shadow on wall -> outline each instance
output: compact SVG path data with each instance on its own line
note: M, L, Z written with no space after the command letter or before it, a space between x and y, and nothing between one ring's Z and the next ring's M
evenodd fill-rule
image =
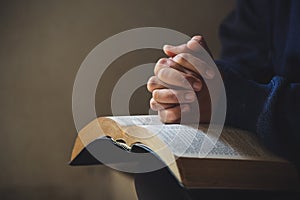
M0 89L1 93L0 106L1 111L0 130L1 135L0 146L0 199L121 199L135 199L134 187L130 177L112 171L103 166L75 167L69 167L68 162L76 133L72 117L71 102L73 82L77 71L85 56L99 43L108 37L127 29L145 26L154 26L171 28L189 35L200 33L206 36L214 55L218 55L220 47L217 37L218 24L233 6L233 1L206 0L190 1L140 1L125 3L121 0L115 1L70 1L64 0L40 1L36 0L18 1L0 2L0 44ZM133 52L120 58L113 63L100 83L96 97L97 111L98 115L110 115L110 97L112 88L122 73L139 64L153 62L163 55L160 51L147 51ZM150 96L142 87L134 95L130 109L133 114L148 113L148 100Z

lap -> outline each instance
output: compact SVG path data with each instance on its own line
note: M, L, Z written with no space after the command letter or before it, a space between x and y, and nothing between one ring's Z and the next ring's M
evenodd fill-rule
M299 199L299 193L281 192L260 191L240 190L227 190L205 189L196 189L188 190L181 186L168 170L165 168L158 171L140 174L135 174L135 184L137 195L139 200L166 200L164 199L178 200L211 199L209 200L219 199L232 199L230 200L239 199L251 200L256 199L279 199L277 200L285 199Z

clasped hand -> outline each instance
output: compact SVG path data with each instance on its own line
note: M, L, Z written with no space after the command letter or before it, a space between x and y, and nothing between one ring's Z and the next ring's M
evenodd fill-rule
M211 111L211 102L208 90L206 85L204 79L211 80L215 77L215 71L210 65L213 61L209 50L202 36L195 36L185 44L177 46L165 45L163 49L165 54L169 57L159 59L154 68L154 74L148 81L147 86L148 90L152 93L152 97L150 101L150 106L154 111L158 111L161 121L165 123L180 123L182 116L194 122L193 116L197 116L195 112L200 112L201 114L198 122L207 123L210 121Z

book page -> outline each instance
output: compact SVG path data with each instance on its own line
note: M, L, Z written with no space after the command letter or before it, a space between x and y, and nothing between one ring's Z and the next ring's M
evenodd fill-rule
M220 140L230 146L233 150L237 152L241 158L265 159L272 160L284 160L279 157L275 155L270 151L263 146L263 145L254 134L247 131L242 130L228 127L223 130Z
M202 147L205 140L208 141L212 141L207 135L206 133L201 130L186 125L172 124L166 125L140 125L149 130L163 141L171 150L176 156L181 157L202 157L211 158L234 159L258 159L256 160L264 159L275 160L279 159L263 147L252 133L232 128L225 128L222 133L220 137L214 145L214 147L208 152Z
M163 141L170 149L176 156L180 156L184 154L197 135L198 130L196 129L191 128L187 126L175 124L170 124L166 125L165 124L161 125L146 125L140 126L147 129ZM203 134L199 135L203 137Z
M204 130L208 127L203 128L201 124L198 130L198 125L165 124L161 123L157 115L137 115L133 116L121 116L107 117L117 122L121 126L125 127L136 126L148 129L152 134L148 136L151 137L155 135L161 139L176 156L181 157L199 157L233 159L262 159L279 160L281 159L275 156L263 147L258 140L255 135L247 131L228 127L224 128L221 135L216 142L215 138L211 138L204 132L200 128ZM206 150L205 145L209 144L213 146L208 153ZM135 135L136 138L139 135Z
M156 115L137 115L133 116L121 116L105 117L111 119L118 123L121 126L131 126L138 125L136 126L143 125L160 125L162 124L160 121L159 117Z

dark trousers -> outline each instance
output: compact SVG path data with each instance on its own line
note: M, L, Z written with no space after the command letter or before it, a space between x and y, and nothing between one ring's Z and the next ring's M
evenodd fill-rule
M207 200L222 200L226 199L235 200L239 199L244 200L259 200L261 199L266 200L270 199L271 200L300 200L299 192L288 192L280 191L276 192L264 191L226 190L204 189L188 190L181 186L166 168L157 171L140 174L135 174L135 184L137 195L139 200L196 200L200 199Z

